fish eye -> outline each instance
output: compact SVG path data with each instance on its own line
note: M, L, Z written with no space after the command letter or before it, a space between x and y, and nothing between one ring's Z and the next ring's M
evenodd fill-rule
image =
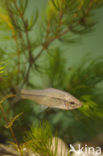
M76 103L71 101L70 104L74 104Z

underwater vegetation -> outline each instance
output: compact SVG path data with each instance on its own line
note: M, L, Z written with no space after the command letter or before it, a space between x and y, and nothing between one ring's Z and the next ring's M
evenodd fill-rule
M80 59L79 63L71 66L66 58L67 54L64 55L63 45L66 45L79 43L79 38L94 31L97 22L96 19L96 10L103 6L103 0L60 0L50 0L45 4L47 4L42 16L37 9L34 13L28 13L28 6L33 3L31 0L2 0L0 3L0 74L0 142L12 144L16 150L20 153L21 156L24 155L24 148L30 149L32 151L37 155L44 156L57 156L58 147L57 145L58 139L54 139L55 148L52 147L53 138L61 138L69 146L69 144L73 144L79 141L81 143L89 141L98 135L103 132L103 90L98 87L103 81L103 56L95 58L87 57ZM12 102L18 92L18 89L26 89L30 90L37 89L44 89L47 88L53 88L68 92L81 101L83 105L79 109L67 110L53 109L49 108L45 111L41 111L41 107L35 102L25 99L21 99L14 103ZM70 154L66 152L69 156Z

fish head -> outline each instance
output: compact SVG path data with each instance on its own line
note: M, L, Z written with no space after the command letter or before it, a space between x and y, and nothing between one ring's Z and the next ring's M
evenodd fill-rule
M78 99L71 95L70 95L67 100L66 105L67 109L70 110L79 108L83 105L82 104Z

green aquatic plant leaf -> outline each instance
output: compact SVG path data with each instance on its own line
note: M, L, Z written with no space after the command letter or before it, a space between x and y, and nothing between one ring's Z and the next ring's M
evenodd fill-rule
M46 122L42 124L37 127L36 128L32 127L30 132L29 132L25 138L26 144L25 144L27 148L29 148L36 153L42 155L42 154L44 155L48 154L48 155L52 156L53 154L50 148L51 148L52 140L52 134L50 126L47 122Z
M35 127L32 127L30 132L27 133L25 138L24 141L25 141L24 145L25 147L30 149L38 156L38 155L43 156L41 155L47 156L45 155L54 156L58 156L56 155L61 154L61 156L69 156L69 152L67 147L62 140L61 140L57 137L53 137L53 136L50 124L47 122L43 122L43 123Z

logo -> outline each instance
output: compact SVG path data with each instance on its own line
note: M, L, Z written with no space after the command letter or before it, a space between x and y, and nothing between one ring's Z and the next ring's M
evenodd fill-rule
M70 152L77 154L77 156L81 156L82 154L87 155L94 155L92 156L96 155L94 156L100 156L102 152L101 151L101 147L95 147L97 148L92 147L88 147L86 144L83 148L79 143L78 145L78 149L74 149L76 148L71 144L70 143L70 148L69 153L72 153Z

